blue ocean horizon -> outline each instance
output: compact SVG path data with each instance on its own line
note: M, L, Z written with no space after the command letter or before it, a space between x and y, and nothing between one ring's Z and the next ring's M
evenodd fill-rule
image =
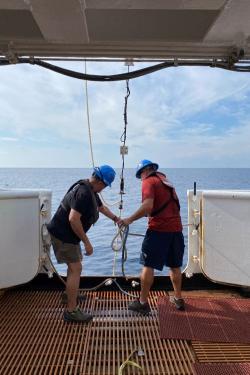
M161 168L160 170L167 175L169 179L174 185L180 200L182 221L184 225L187 224L187 190L192 190L195 181L197 185L197 190L202 189L230 189L249 190L250 168ZM79 179L84 178L88 178L92 174L92 169L83 168L0 168L0 189L22 188L33 189L48 189L52 191L52 216L60 203L69 186ZM101 214L98 222L89 230L88 235L94 248L94 254L90 257L83 257L83 275L87 275L91 276L96 275L112 275L113 269L114 253L111 247L111 242L115 235L117 230L114 224ZM122 217L126 217L135 211L141 203L141 198L140 181L135 178L135 169L131 168L127 168L124 173L125 181L125 193L123 197L123 204ZM136 237L132 236L128 238L127 245L128 258L125 264L125 271L126 275L139 275L141 268L139 259L142 237ZM120 200L119 190L120 188L120 169L116 169L117 174L116 179L111 188L106 188L102 194L105 200L109 203L114 203ZM144 218L133 223L130 227L131 232L144 234L147 226L147 219ZM115 275L121 275L121 252L118 252L116 262ZM183 267L185 267L187 260L187 227L184 227L184 236L186 246ZM52 253L57 270L63 275L66 271L66 265L57 265ZM117 215L119 215L118 205L108 207ZM162 273L158 272L156 274L165 274L169 271L165 268Z

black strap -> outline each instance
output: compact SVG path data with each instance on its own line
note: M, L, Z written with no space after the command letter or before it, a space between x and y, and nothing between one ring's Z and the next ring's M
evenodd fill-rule
M91 196L93 205L93 208L91 216L91 220L89 220L89 221L91 225L95 223L98 220L99 216L99 212L98 205L96 199L95 194L91 188L89 183L88 180L79 180L72 185L67 192L60 204L60 205L68 214L70 211L70 207L68 199L69 199L68 195L73 191L77 189L81 186L86 186Z
M150 215L151 217L155 216L161 212L169 205L170 201L172 201L172 195L169 200L164 203L159 209L153 211Z
M79 180L72 185L71 185L66 194L70 192L70 191L74 189L74 187L76 187L78 185L85 185L86 187L87 183L86 185L86 180L81 180L83 179Z
M165 187L168 191L169 189L171 193L171 196L161 207L156 210L155 210L149 215L152 217L157 215L161 212L168 206L171 201L174 201L176 204L180 212L180 206L178 198L176 199L173 193L174 189L169 186L167 186L157 174L157 173L154 172L151 176L153 176L152 175L157 177Z

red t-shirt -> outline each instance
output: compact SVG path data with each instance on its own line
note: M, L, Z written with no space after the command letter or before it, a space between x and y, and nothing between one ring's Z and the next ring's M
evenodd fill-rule
M182 231L182 224L179 209L175 200L172 198L168 205L158 214L148 219L148 228L152 230L163 232L177 232ZM172 196L171 189L167 187L160 181L159 177L164 180L166 176L161 173L157 173L158 177L154 175L148 177L142 181L142 203L145 199L149 198L154 200L152 212L158 209L164 205Z

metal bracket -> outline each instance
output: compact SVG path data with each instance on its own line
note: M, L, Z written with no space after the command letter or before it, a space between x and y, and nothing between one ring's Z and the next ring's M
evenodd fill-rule
M237 47L232 50L230 56L229 54L228 64L229 62L229 67L231 67L240 60L244 57L245 52L243 48L237 48Z
M7 51L5 56L7 60L8 60L10 64L17 64L18 62L18 57L14 50L14 43L11 41L8 45L8 51Z
M129 67L130 66L134 66L133 59L134 58L127 58L126 60L125 58L124 65Z
M120 154L123 155L127 155L128 153L128 146L124 145L120 146Z

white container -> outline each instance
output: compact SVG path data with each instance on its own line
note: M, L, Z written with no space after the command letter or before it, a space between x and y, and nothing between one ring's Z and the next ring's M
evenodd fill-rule
M46 263L46 255L44 252L41 234L43 224L49 221L51 216L51 192L47 190L0 190L0 288L5 288L21 284L26 283L33 279Z
M188 212L189 224L188 239L189 243L188 250L188 264L185 270L187 276L201 272L209 279L218 283L228 284L246 287L250 287L250 191L228 190L213 190L199 191L194 199L192 190L188 192Z

